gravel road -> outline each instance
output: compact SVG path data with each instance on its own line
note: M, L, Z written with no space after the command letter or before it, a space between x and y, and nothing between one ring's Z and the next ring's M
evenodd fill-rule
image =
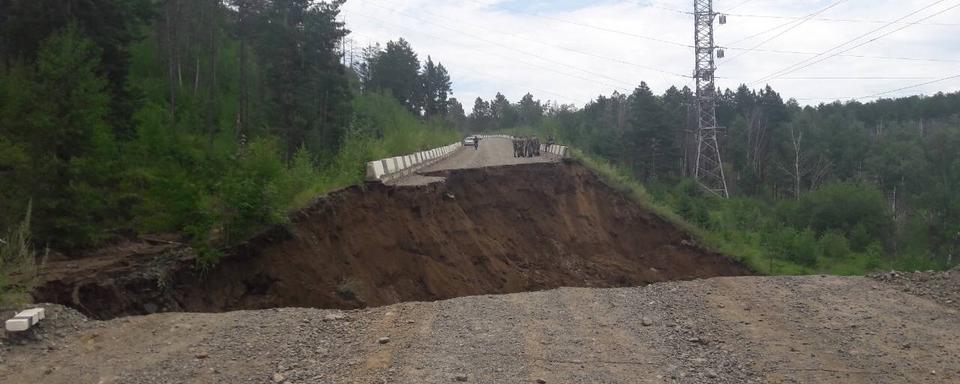
M0 377L8 383L518 383L960 383L960 311L904 291L903 287L867 278L813 277L741 277L662 283L637 288L599 289L568 288L519 294L468 297L429 303L407 303L365 310L345 311L291 308L211 314L170 313L103 321L87 321L70 310L52 306L52 314L31 337L6 338L0 348Z
M536 163L553 162L560 160L559 156L544 152L538 157L522 158L513 157L513 149L511 139L489 137L481 140L479 147L476 151L473 147L461 147L451 156L436 163L423 168L411 175L388 182L392 185L409 186L423 185L443 180L442 177L424 175L434 172L449 170Z

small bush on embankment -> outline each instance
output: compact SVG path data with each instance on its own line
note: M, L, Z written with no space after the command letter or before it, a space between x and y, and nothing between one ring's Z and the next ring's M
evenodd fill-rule
M0 307L29 301L29 294L36 282L37 273L42 262L30 242L30 225L33 205L29 203L23 221L8 231L1 234L0 241Z

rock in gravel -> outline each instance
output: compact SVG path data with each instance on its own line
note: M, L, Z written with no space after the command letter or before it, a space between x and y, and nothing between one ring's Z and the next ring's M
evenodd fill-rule
M546 380L542 379L537 379L536 382L538 384L546 384Z
M464 382L468 381L468 376L465 374L459 374L454 377L455 381L460 382Z
M648 317L644 316L641 321L643 326L649 326L653 325L653 321Z
M199 353L198 353L194 356L198 359L205 359L210 356L205 352L201 352Z
M278 373L274 373L272 377L273 382L276 383L282 383L285 381L285 377L282 374Z
M392 340L388 337L382 337L378 339L378 343L381 344L386 344L390 342Z
M346 320L346 316L342 313L334 313L324 316L323 320L326 321L335 321Z

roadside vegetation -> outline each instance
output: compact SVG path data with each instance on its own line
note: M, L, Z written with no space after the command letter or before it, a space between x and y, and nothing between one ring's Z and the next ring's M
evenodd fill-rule
M0 276L0 308L6 308L13 305L29 302L29 295L36 283L37 275L46 258L46 253L40 254L35 250L30 238L31 204L28 203L25 215L20 223L9 231L0 235Z
M367 49L362 62L351 68L343 64L338 42L349 32L336 20L341 2L233 1L142 1L96 0L77 4L52 0L0 2L0 213L0 230L11 228L33 231L32 241L3 248L23 260L28 245L48 247L67 254L147 233L178 233L198 250L203 266L218 262L221 247L242 241L269 226L283 223L290 213L329 191L362 182L366 161L446 145L458 139L453 122L446 118L451 84L445 68L431 59L421 60L404 40ZM23 211L33 201L30 228L22 228Z
M794 100L785 101L772 88L723 90L718 106L719 123L728 129L722 142L731 200L705 197L691 180L696 148L691 89L672 87L659 96L642 82L631 94L602 95L581 108L538 100L529 92L514 103L501 93L489 100L475 99L469 116L454 96L448 68L432 57L423 58L403 39L366 47L360 55L342 52L342 39L350 33L337 20L343 1L317 2L267 0L191 1L93 0L79 3L54 0L0 1L0 229L20 228L24 210L32 200L31 244L67 254L147 233L177 233L198 250L203 266L217 263L222 247L239 242L271 225L282 224L290 214L326 192L361 182L366 161L449 144L465 132L515 131L550 137L583 151L578 156L662 215L686 225L717 250L742 258L759 271L780 274L819 272L856 274L875 269L929 269L957 264L960 242L960 93L802 107Z
M576 149L575 156L660 214L688 228L709 247L747 262L757 272L775 274L823 273L853 275L881 269L916 270L941 269L957 264L960 251L960 194L954 193L960 185L960 153L954 149L960 140L960 93L877 101L867 103L851 102L802 107L792 100L784 101L769 87L757 92L743 87L723 92L718 105L719 122L727 128L723 142L726 177L732 198L724 200L705 195L692 179L696 145L691 123L697 121L685 102L692 97L690 89L669 88L663 95L656 95L642 83L631 95L600 96L582 109L536 100L529 94L513 104L500 93L489 102L478 99L466 123L472 129L551 137Z

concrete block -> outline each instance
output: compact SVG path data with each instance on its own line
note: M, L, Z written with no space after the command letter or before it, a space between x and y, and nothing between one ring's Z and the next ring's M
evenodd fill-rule
M385 162L381 160L372 162L371 166L375 179L379 180L386 174L385 167Z
M16 332L25 331L29 329L32 324L31 324L29 319L13 318L15 319L10 319L5 321L5 327L6 331L11 332Z
M5 321L5 328L7 331L14 332L25 331L34 325L35 325L41 320L45 318L45 310L42 308L34 308L19 312L14 318Z
M34 324L38 322L43 319L44 319L45 315L45 310L42 308L33 308L26 310L22 311L15 316L15 318L26 318L33 319Z
M374 181L379 180L379 178L376 174L374 167L374 164L378 163L378 161L368 162L367 164L365 176L365 180L368 181Z

